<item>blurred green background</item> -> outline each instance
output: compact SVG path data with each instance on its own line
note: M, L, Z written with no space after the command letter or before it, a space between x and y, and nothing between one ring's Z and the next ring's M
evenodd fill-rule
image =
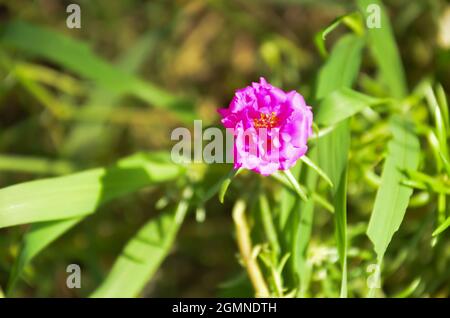
M0 7L0 188L21 182L114 163L120 158L138 151L171 149L170 132L178 126L192 127L192 118L202 118L204 127L218 123L217 108L227 106L235 90L263 76L284 90L298 89L307 100L311 99L318 69L324 62L314 43L314 36L337 17L356 9L352 1L253 0L123 1L2 0ZM74 297L87 296L103 279L128 238L147 220L154 216L157 194L171 193L169 187L142 191L105 205L42 252L25 271L24 279L13 296ZM222 205L214 198L208 202L204 222L189 217L182 228L172 252L143 292L146 297L178 297L251 296L252 292L242 273L237 258L229 204ZM446 92L450 92L450 5L447 0L386 0L410 88L429 76L441 82ZM437 249L431 248L432 215L427 206L407 212L407 220L392 243L386 263L385 291L392 295L411 288L410 296L448 297L450 293L450 245L444 243ZM363 237L374 193L355 172L349 186L349 232L355 247L349 252L350 266L359 267L351 272L353 296L363 296L356 291L366 282L365 265L370 264L372 255L370 242ZM333 232L329 212L320 212L316 214L311 251L316 268L311 296L333 296L331 282L339 280L333 252ZM5 286L23 234L28 226L0 229L0 285ZM82 269L82 289L66 289L66 266L71 263L80 264ZM374 72L373 62L365 58L358 86L384 94L370 79ZM75 2L81 6L81 29L66 28L66 6ZM34 34L42 28L62 35L47 42ZM340 27L327 37L327 48L331 46L347 29ZM55 54L63 63L52 63L50 59L42 58L45 54ZM118 73L123 74L123 81L108 81ZM229 191L232 197L242 181L236 180L236 186ZM416 277L427 283L417 287ZM76 44L65 42L66 38L76 39Z

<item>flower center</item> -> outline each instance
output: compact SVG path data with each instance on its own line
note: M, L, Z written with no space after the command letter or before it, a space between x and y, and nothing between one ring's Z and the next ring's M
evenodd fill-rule
M253 119L254 127L257 128L271 128L276 127L278 123L278 119L275 112L270 113L272 114L261 113L259 118L257 118Z

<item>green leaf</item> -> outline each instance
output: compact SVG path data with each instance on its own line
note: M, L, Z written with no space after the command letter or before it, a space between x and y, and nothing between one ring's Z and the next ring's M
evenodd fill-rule
M85 217L70 218L72 219L54 221L42 222L34 224L32 226L24 236L20 249L9 278L9 281L7 290L8 294L11 293L24 268L28 265L37 254L63 234L80 222Z
M277 223L277 227L281 235L284 236L284 242L287 249L291 243L289 243L291 240L289 236L289 232L288 228L290 227L289 220L290 216L295 208L298 207L298 201L299 197L291 183L287 179L284 175L280 174L275 174L271 176L278 182L283 185L279 196L277 199L279 203L279 213ZM302 164L298 162L290 169L294 177L298 177L300 174ZM306 194L307 190L306 187L303 189Z
M387 102L388 100L369 96L355 91L349 88L344 87L336 90L321 100L319 107L319 111L315 114L314 119L317 124L326 125L334 125L360 112L367 107L372 107Z
M122 160L114 167L106 169L95 169L90 171L69 176L29 182L0 190L0 199L11 194L10 200L1 200L0 216L4 213L18 213L17 217L7 223L8 219L1 218L0 226L7 226L26 223L39 222L31 226L30 230L26 233L9 279L8 292L11 292L26 265L31 262L36 255L60 236L84 219L86 215L95 212L96 207L111 199L133 192L142 187L174 179L179 176L181 171L179 167L169 162L167 157L161 153L137 154ZM33 214L33 208L37 208L43 214L47 212L54 217L55 221L42 222L41 216ZM63 215L69 213L74 214L79 207L79 216L60 220L59 212ZM54 191L62 195L56 199L45 197ZM71 182L79 182L79 192L72 192L77 186ZM44 183L48 188L43 193L41 187ZM23 206L17 209L18 202L23 200ZM97 192L98 201L92 199ZM86 193L87 190L93 191L92 195ZM103 182L101 178L107 178L108 182ZM49 215L42 215L47 221ZM39 193L44 197L39 199ZM49 200L46 205L45 198Z
M371 52L379 67L381 78L385 85L393 97L398 98L405 97L407 90L404 71L389 19L381 0L357 0L357 3L366 20L371 19L370 14L367 9L370 5L374 5L380 8L381 28L368 28L367 30L369 46Z
M357 34L361 35L363 32L363 27L358 12L354 12L341 16L337 18L327 27L316 34L314 40L317 47L322 56L326 57L328 54L325 45L325 40L328 34L335 30L339 25L344 24L351 28Z
M450 225L450 217L448 217L432 234L432 236L436 236L438 235L447 229Z
M446 193L450 193L450 188L439 178L435 178L437 177L430 176L421 172L409 169L405 169L405 173L407 174L411 181L421 184L422 184L428 189L435 191L435 192L444 194Z
M319 175L332 187L334 186L332 182L325 172L319 167L310 159L306 156L302 156L301 159L304 163L310 167L315 171L316 171L318 175Z
M75 171L75 168L70 162L61 160L50 160L45 158L24 156L10 155L0 155L0 171L12 171L34 173L41 174L56 175L60 175L69 173Z
M121 94L131 94L151 104L155 107L169 108L177 113L184 120L189 121L193 119L193 105L163 90L148 82L142 80L113 66L92 52L90 48L84 43L48 29L20 21L13 21L2 27L0 34L0 44L8 48L12 48L21 50L29 54L46 59L59 65L97 84L110 91Z
M388 156L384 164L381 180L381 185L377 193L367 233L374 245L377 256L377 263L381 267L383 257L389 243L401 224L413 190L401 184L401 169L411 168L416 170L419 158L419 142L406 121L393 117L390 122L394 137L388 146ZM381 8L381 28L371 28L367 30L370 49L375 60L378 65L382 81L393 97L402 99L407 93L407 88L404 71L388 17L383 5L380 0L357 0L358 5L367 20L368 16L367 7L371 5L375 5ZM373 296L375 289L369 290L369 296Z
M321 166L336 186L332 189L332 193L334 210L335 234L340 263L342 270L342 276L340 297L347 297L347 252L348 248L347 237L347 209L346 205L347 187L347 175L348 155L350 144L350 125L349 120L344 120L336 126L334 131L320 140L318 146L319 155Z
M91 296L95 298L133 297L137 297L147 282L154 274L164 259L169 253L179 229L183 221L188 208L188 202L184 198L178 205L174 211L166 212L162 213L159 217L150 221L142 227L139 231L127 244L121 254L116 261L106 279Z
M363 38L353 35L346 35L340 39L333 49L326 63L321 69L319 73L316 91L316 98L320 100L339 88L346 87L350 87L356 78L359 70L361 59L362 49L365 42Z
M273 213L271 213L269 203L267 198L264 193L260 193L258 197L259 201L260 214L264 230L266 237L275 256L278 256L280 252L280 247L278 237L273 221Z
M311 266L307 261L307 253L313 225L314 207L314 200L312 196L306 202L297 200L296 204L293 208L290 218L289 227L292 228L292 238L291 251L292 255L291 260L293 271L296 274L298 283L298 295L301 297L305 297L310 282L311 274ZM300 182L306 185L307 189L315 189L318 178L318 176L315 170L303 169L300 176ZM315 160L317 156L317 148L315 147L309 151L309 156Z
M90 114L100 113L101 115L98 121L76 121L68 136L65 140L62 150L62 154L71 158L77 158L77 160L89 158L95 158L103 150L111 149L111 143L118 131L109 129L105 122L106 117L116 108L120 99L121 93L108 91L101 87L95 86L90 92L89 97L85 104L80 108L79 113L80 117L87 116L93 116ZM159 35L158 30L150 30L139 38L134 45L130 47L123 53L115 64L120 69L124 72L131 74L135 74L148 57L155 45L156 39Z
M342 273L341 288L340 297L347 297L347 263L346 259L347 249L346 216L347 211L346 206L346 179L348 159L348 154L350 142L350 132L349 119L340 122L332 132L324 136L318 140L317 147L319 158L319 165L329 177L335 186L332 190L333 203L335 212L334 217L336 239ZM323 99L336 90L345 87L351 87L357 76L360 66L363 46L365 42L364 39L353 35L347 35L340 39L333 49L327 62L320 70L316 93L317 99Z
M306 193L302 188L295 177L292 174L290 170L283 170L283 173L284 175L292 186L295 191L302 200L307 201L308 199L308 197Z
M312 198L315 203L317 203L331 213L334 213L334 207L326 199L313 189L308 189L304 186L298 182L297 183L303 193L309 200L308 195ZM291 198L291 196L287 194L283 194L284 198L280 201L281 206L280 208L282 211L279 218L280 220L280 228L284 228L286 222L292 207L295 203L295 198ZM283 185L286 190L288 190L289 194L294 193L296 197L300 197L292 183L288 180L286 176L278 172L276 172L270 176L282 185ZM291 168L291 172L294 171L294 175L296 174L296 170Z
M444 157L448 155L447 136L447 130L445 120L442 111L446 106L445 99L441 102L445 105L440 106L438 102L435 94L431 85L432 84L428 84L425 88L425 96L429 106L432 114L434 118L436 130L436 135L439 142L439 151Z
M446 171L449 176L450 176L450 163L448 159L440 152L439 151L439 155L443 163L445 171Z
M61 177L38 180L11 186L0 190L0 228L16 225L76 217L93 213L98 206L112 199L135 191L145 186L174 179L181 174L183 168L171 162L169 157L153 154L148 155L140 154L121 161L116 165L110 168L100 168Z
M395 294L392 298L405 298L410 297L411 294L417 289L420 284L421 280L421 278L416 278L418 279L413 280L405 289Z
M381 184L376 196L374 206L367 231L368 236L374 245L377 256L380 263L394 234L398 229L403 219L413 190L410 188L401 184L401 180L404 178L402 171L408 169L413 170L417 169L419 161L420 147L419 142L410 125L407 124L398 117L393 117L390 122L393 138L388 144L388 154L383 167L383 171L381 177Z
M236 169L233 168L226 176L225 180L222 182L221 183L219 193L219 200L223 205L224 201L225 195L231 182L235 176L236 177L242 170L242 168Z
M447 100L444 89L440 83L438 83L436 89L436 95L438 103L440 107L440 108L447 133L450 133L450 124L449 109Z

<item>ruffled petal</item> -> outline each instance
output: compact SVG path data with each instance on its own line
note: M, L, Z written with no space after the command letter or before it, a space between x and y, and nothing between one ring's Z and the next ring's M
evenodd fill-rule
M235 169L242 167L264 175L269 175L278 170L288 169L294 165L298 159L308 151L307 142L312 133L312 125L313 115L310 106L307 106L303 97L295 91L286 92L269 84L263 77L259 82L255 82L244 88L236 91L235 95L227 109L222 108L218 110L222 118L222 123L225 127L234 129L234 165Z

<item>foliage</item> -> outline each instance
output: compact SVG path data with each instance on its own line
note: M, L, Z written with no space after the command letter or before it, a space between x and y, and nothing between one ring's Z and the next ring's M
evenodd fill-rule
M450 191L450 121L447 98L449 89L450 47L437 47L433 35L421 33L424 25L439 25L445 2L399 1L359 0L336 4L325 1L189 1L169 2L160 0L147 3L136 1L110 3L81 1L83 27L78 30L65 28L65 11L58 1L49 1L48 12L60 10L50 18L33 4L22 10L25 0L0 5L9 15L0 27L0 285L7 296L68 296L115 297L164 296L389 297L450 297L449 195ZM289 172L263 177L248 171L233 171L230 165L198 163L178 164L170 159L170 132L175 126L190 126L193 119L201 119L208 125L217 125L216 109L227 104L233 91L261 75L280 87L299 90L313 107L315 130L307 155ZM71 263L82 264L83 284L80 290L65 289L66 266ZM369 3L381 6L381 28L366 28Z

